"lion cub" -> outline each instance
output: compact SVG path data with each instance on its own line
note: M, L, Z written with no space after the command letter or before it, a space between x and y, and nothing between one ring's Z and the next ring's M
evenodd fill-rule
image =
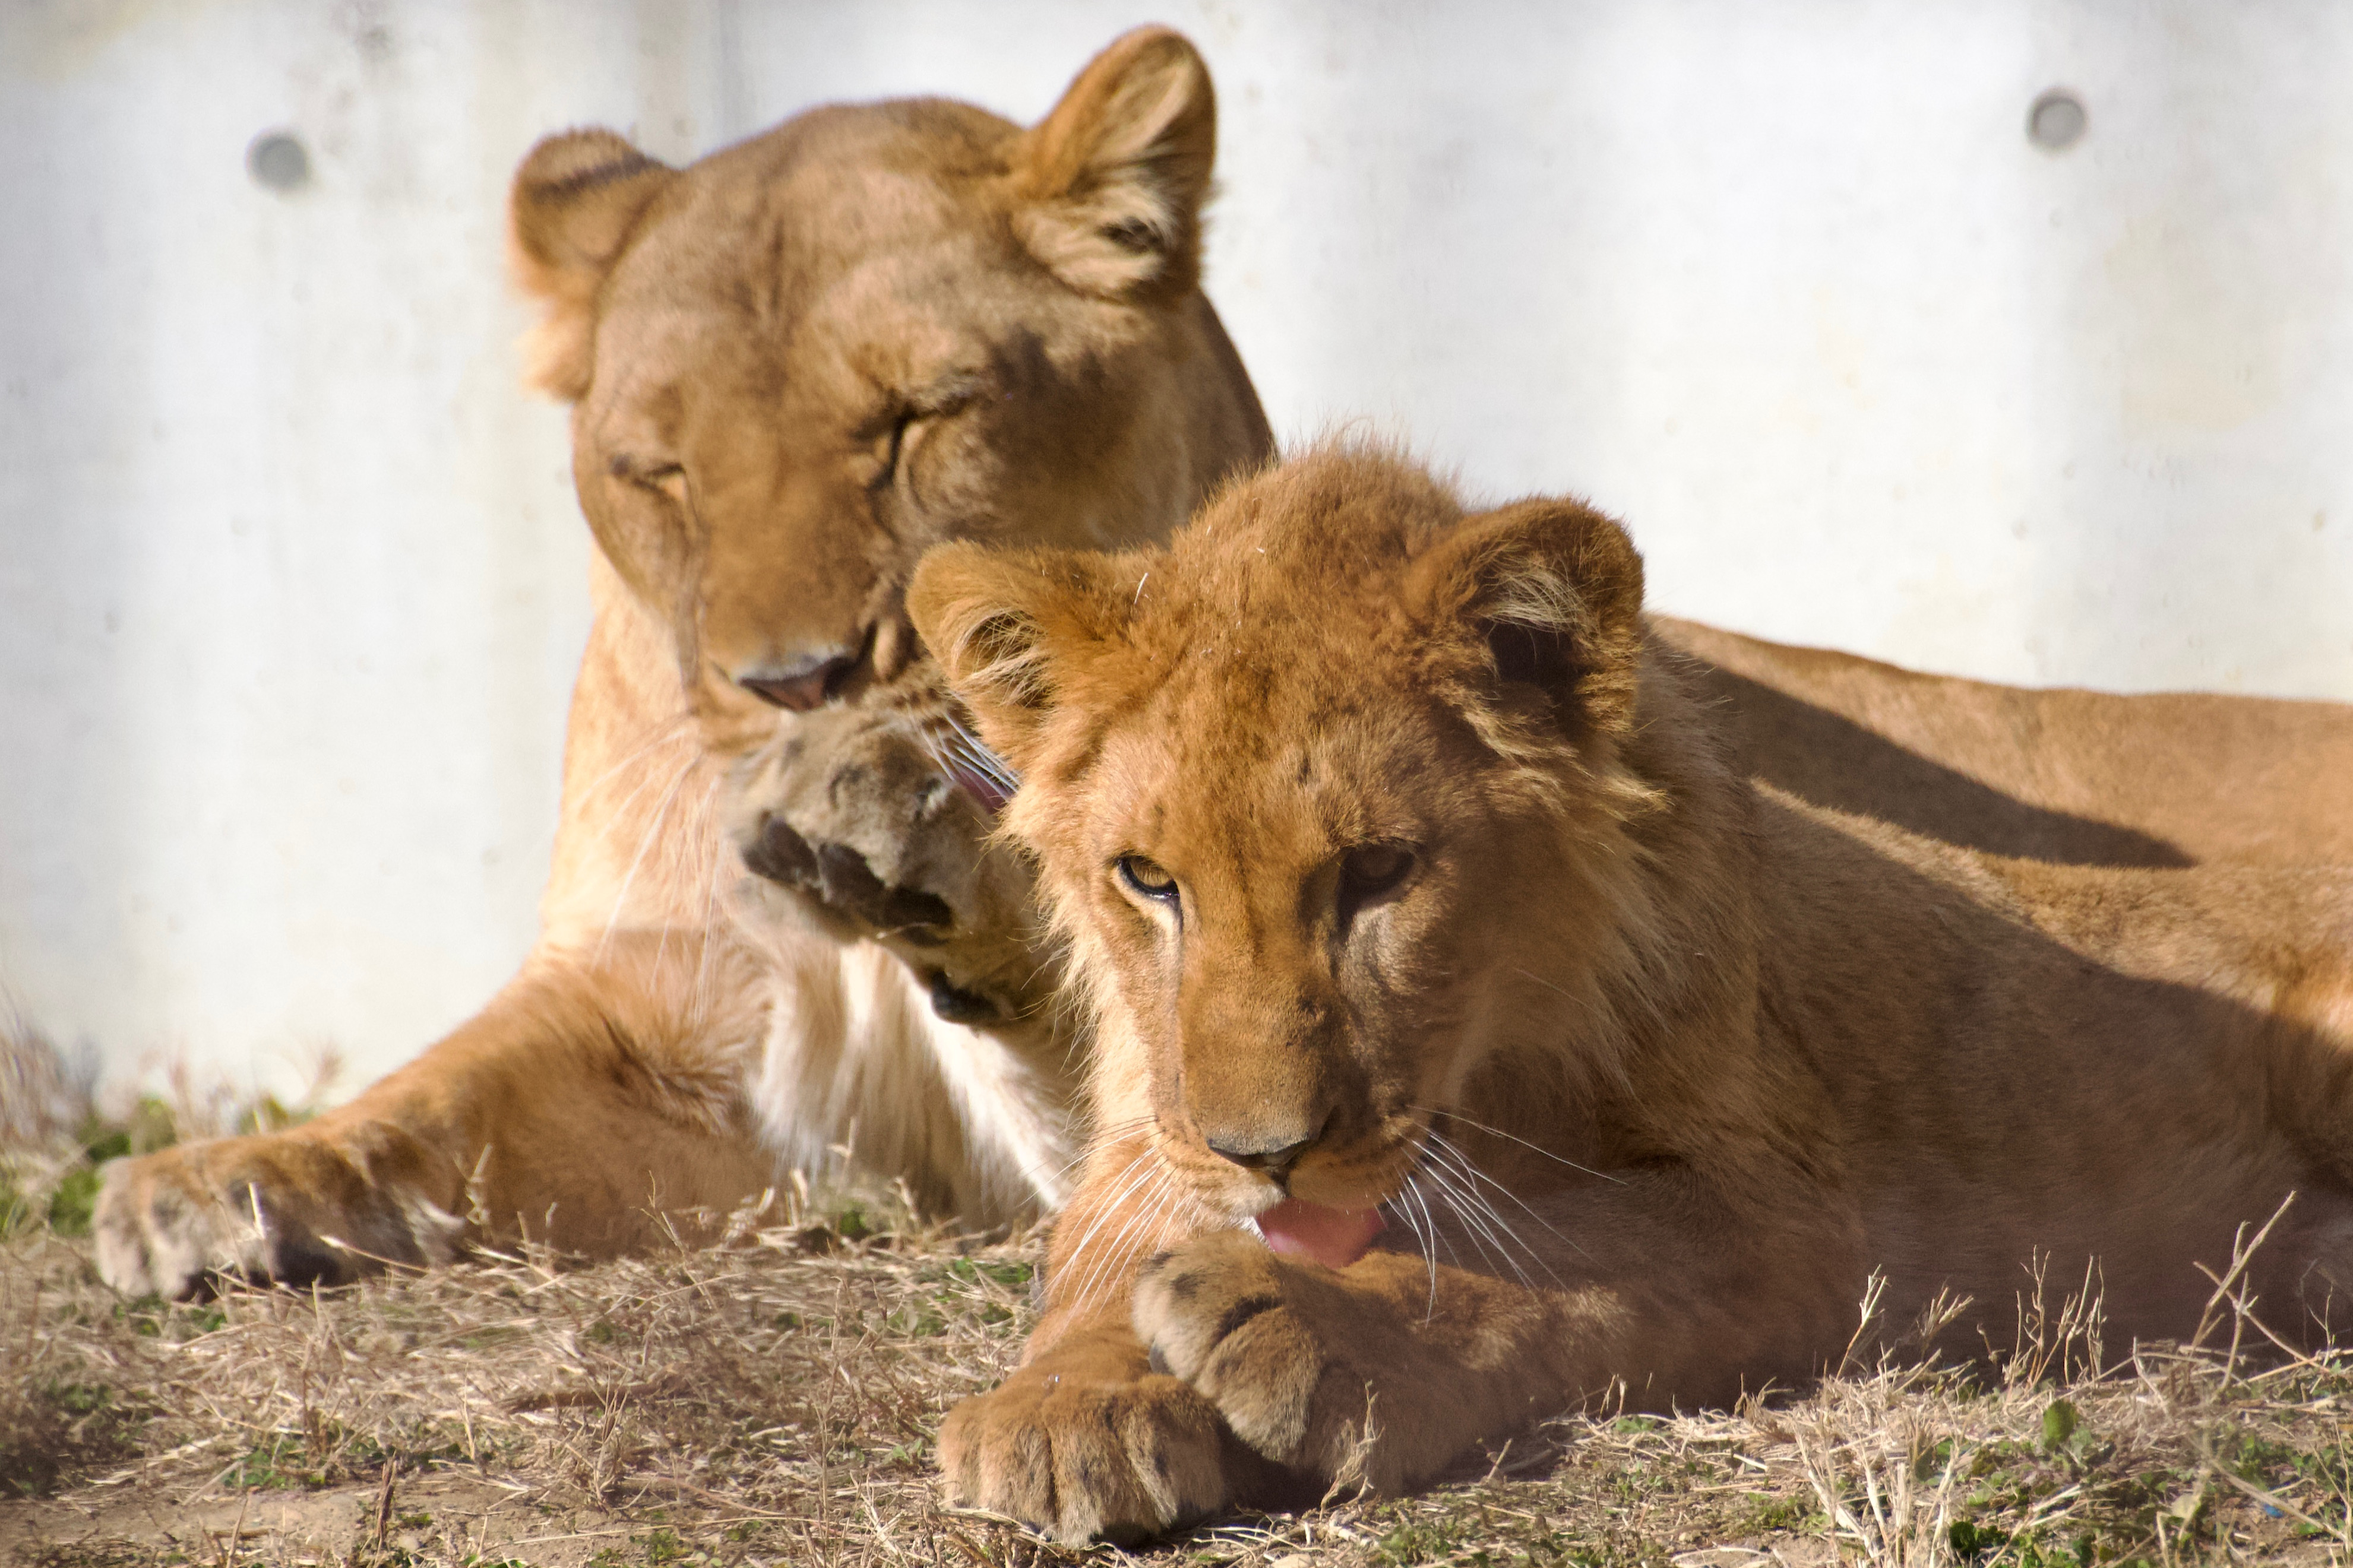
M1847 1346L1870 1274L1885 1274L1882 1321L1905 1328L1942 1290L1977 1302L1947 1332L1956 1349L2010 1310L2031 1256L2066 1280L2095 1268L2116 1339L2189 1334L2240 1227L2291 1205L2252 1265L2263 1316L2287 1339L2325 1334L2335 1290L2353 1280L2353 873L2068 868L1977 855L1799 802L1736 776L1692 667L1645 627L1641 560L1620 526L1575 501L1532 500L1474 516L1425 473L1381 452L1334 449L1271 470L1224 493L1167 548L1112 556L948 545L925 559L910 611L992 744L1024 775L1005 825L1031 853L1098 1019L1097 1144L1052 1246L1045 1314L1017 1374L949 1416L942 1453L955 1491L1070 1540L1144 1535L1302 1479L1398 1489L1424 1480L1476 1443L1625 1384L1637 1405L1713 1403L1814 1374Z

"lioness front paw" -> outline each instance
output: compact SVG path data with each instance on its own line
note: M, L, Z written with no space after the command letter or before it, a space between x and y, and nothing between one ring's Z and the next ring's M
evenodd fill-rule
M343 1142L300 1131L185 1143L151 1154L109 1163L91 1222L100 1278L120 1291L184 1299L205 1294L224 1276L294 1286L343 1284L391 1263L424 1265L453 1258L464 1227L457 1217L385 1175L420 1157L413 1143L395 1129L375 1126Z
M1374 1379L1349 1342L1349 1318L1380 1310L1355 1299L1340 1273L1277 1258L1255 1236L1229 1232L1200 1237L1145 1264L1135 1283L1133 1321L1154 1366L1180 1378L1208 1399L1236 1436L1260 1456L1324 1481L1344 1480L1378 1490L1399 1490L1409 1479L1408 1445L1384 1438L1386 1417L1401 1413L1380 1411Z
M1208 1401L1180 1380L1151 1372L1141 1346L1123 1331L1100 1331L1068 1341L989 1393L966 1400L950 1412L941 1435L941 1458L952 1500L1010 1516L1069 1545L1101 1540L1128 1545L1208 1517L1230 1500L1224 1452L1230 1445Z
M895 711L843 708L811 712L752 764L744 782L736 838L746 868L793 893L843 933L881 941L926 980L935 1011L954 1023L999 1025L1026 1016L1042 1003L1053 981L1038 960L1030 875L1018 855L987 842L994 825L989 808L959 785L924 747L920 721Z

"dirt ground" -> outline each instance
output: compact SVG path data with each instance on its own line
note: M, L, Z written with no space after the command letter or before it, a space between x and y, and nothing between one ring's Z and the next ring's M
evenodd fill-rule
M887 1194L814 1196L803 1186L720 1223L718 1245L588 1266L527 1250L322 1294L236 1289L197 1305L121 1297L98 1279L86 1237L99 1160L180 1140L285 1124L309 1113L332 1070L292 1108L174 1075L167 1092L103 1114L56 1049L22 1027L0 1027L0 1565L541 1565L944 1563L1023 1568L1091 1561L1267 1568L1643 1564L1698 1568L1847 1562L2064 1568L2112 1563L2353 1563L2353 1352L2291 1359L2265 1341L2258 1304L2220 1289L2200 1347L2106 1344L2096 1305L2021 1277L2012 1336L1968 1365L1851 1364L1812 1389L1664 1419L1601 1408L1568 1414L1469 1458L1442 1483L1409 1499L1336 1497L1298 1514L1239 1513L1139 1552L1061 1550L1006 1521L942 1505L933 1448L944 1413L1010 1367L1029 1321L1038 1237L982 1243L924 1228Z
M83 1239L22 1224L0 1254L0 1564L219 1564L1054 1563L1128 1554L1064 1552L1002 1521L941 1505L931 1449L943 1412L1009 1366L1028 1318L1035 1241L980 1246L923 1233L875 1234L855 1208L820 1223L740 1224L725 1246L586 1268L539 1256L501 1257L328 1294L237 1290L203 1306L123 1300L98 1282ZM2095 1314L2027 1300L2017 1342L1975 1370L1874 1366L1793 1398L1688 1417L1570 1415L1473 1458L1449 1482L1411 1500L1339 1499L1301 1514L1240 1515L1134 1556L1155 1563L1249 1565L1677 1563L1688 1568L1844 1561L2042 1564L2344 1561L2353 1550L2353 1365L2328 1359L2232 1370L2226 1352L2100 1347ZM2216 1342L2255 1333L2223 1310Z

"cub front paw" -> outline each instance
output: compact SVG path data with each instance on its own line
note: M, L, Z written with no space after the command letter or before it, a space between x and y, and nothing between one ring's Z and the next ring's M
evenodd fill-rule
M1208 1399L1237 1437L1260 1456L1324 1481L1344 1480L1382 1490L1398 1489L1405 1479L1380 1431L1390 1413L1380 1409L1373 1378L1355 1364L1348 1342L1350 1321L1377 1315L1378 1307L1355 1299L1341 1273L1282 1260L1246 1232L1202 1237L1148 1261L1138 1274L1133 1321L1154 1366L1181 1379Z
M446 1261L455 1255L463 1222L410 1189L376 1178L383 1166L413 1164L418 1153L405 1134L386 1127L342 1145L304 1130L190 1143L107 1164L92 1220L99 1270L108 1284L126 1293L186 1299L206 1293L223 1277L295 1286L343 1284L391 1263L423 1265Z
M1152 1373L1140 1345L1123 1331L1099 1331L1067 1342L991 1392L965 1401L950 1413L941 1434L942 1462L951 1500L1013 1517L1068 1545L1103 1540L1126 1546L1208 1517L1231 1501L1224 1451L1230 1444L1208 1402L1179 1379Z

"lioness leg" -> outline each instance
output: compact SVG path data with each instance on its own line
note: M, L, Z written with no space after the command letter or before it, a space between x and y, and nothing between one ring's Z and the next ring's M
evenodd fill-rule
M666 1211L733 1205L774 1178L776 1157L762 1147L744 1093L759 1036L757 991L724 950L676 935L617 938L601 957L539 956L478 1016L349 1103L288 1131L187 1144L110 1166L94 1220L101 1273L121 1289L185 1297L224 1271L292 1284L343 1282L385 1266L445 1261L480 1224L495 1238L527 1234L567 1250L604 1255L656 1240Z

